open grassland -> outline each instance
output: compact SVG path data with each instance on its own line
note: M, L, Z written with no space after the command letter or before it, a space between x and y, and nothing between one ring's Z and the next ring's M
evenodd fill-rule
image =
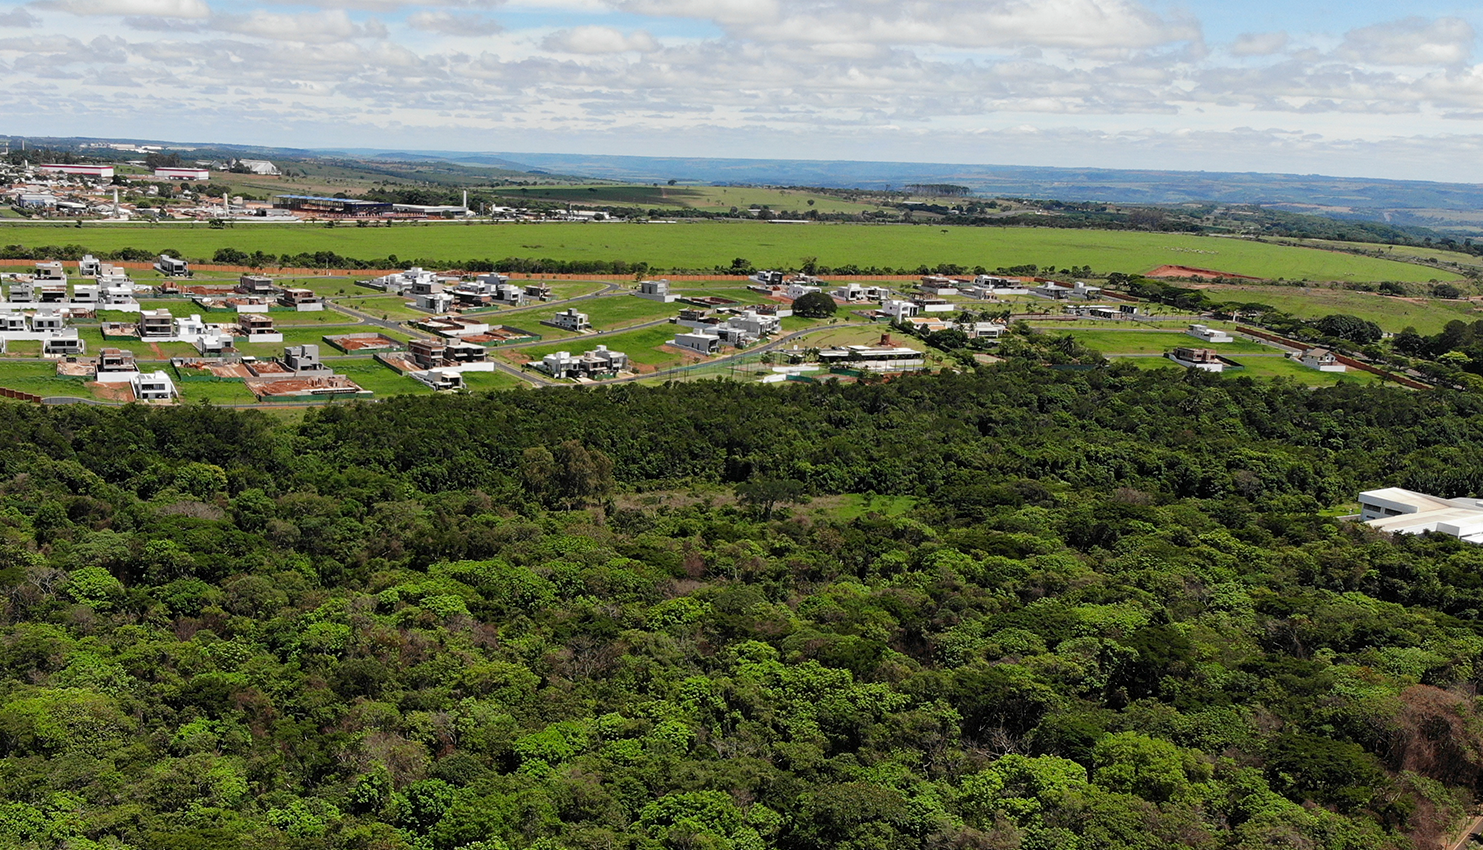
M506 390L521 387L531 387L529 383L504 372L467 372L463 373L465 385L471 392Z
M536 363L547 355L561 350L577 354L593 349L600 344L606 345L609 349L627 354L632 362L637 365L665 368L707 360L697 355L687 355L665 344L675 336L677 326L665 325L660 327L646 328L595 339L576 338L520 349L500 352L499 355L516 363L515 356L522 356Z
M415 379L404 375L372 358L355 358L330 361L326 363L337 373L345 375L364 389L372 391L377 397L412 394L430 394L434 391Z
M1224 373L1225 377L1250 377L1260 379L1282 377L1292 379L1305 386L1316 387L1335 386L1342 382L1366 384L1380 382L1380 377L1362 371L1350 370L1343 373L1322 373L1280 356L1242 356L1230 358L1245 368ZM1186 368L1165 358L1155 357L1128 357L1126 361L1146 369L1182 369Z
M1212 300L1259 303L1281 310L1299 318L1317 318L1332 314L1348 314L1372 321L1388 332L1398 332L1410 325L1423 334L1437 333L1451 320L1475 321L1483 317L1478 305L1470 302L1427 299L1405 299L1372 293L1333 289L1266 286L1211 286L1205 290Z
M1143 273L1165 264L1188 265L1265 278L1347 281L1457 279L1454 275L1407 263L1246 240L1171 234L1029 228L987 228L841 224L775 225L759 222L691 222L675 224L434 224L385 228L330 228L296 225L269 225L213 230L206 226L101 226L89 228L16 227L0 234L5 243L32 246L79 244L97 252L132 246L152 251L175 250L189 257L210 257L221 247L277 254L324 251L365 259L395 255L403 261L447 261L509 257L647 262L655 268L713 268L743 257L758 267L799 267L805 257L816 257L821 265L904 268L947 263L993 268L1030 264L1060 268L1087 265L1099 272Z
M1249 353L1276 353L1278 349L1238 337L1234 342L1213 344L1205 343L1187 334L1175 331L1168 332L1128 330L1091 330L1079 328L1039 328L1039 332L1057 337L1069 334L1083 344L1108 356L1139 354L1159 354L1174 347L1199 347L1213 349L1226 356Z
M336 303L372 315L395 321L415 320L428 317L429 313L406 306L409 299L402 296L390 295L360 296L333 299Z
M180 393L182 403L206 401L215 404L227 404L236 405L257 403L257 399L242 380L225 380L223 381L184 381L177 383L177 388Z
M601 331L662 319L677 315L680 305L657 302L628 295L616 295L581 301L567 305L551 306L509 313L507 318L510 323L545 336L549 335L548 331L559 333L559 329L538 324L552 319L558 312L574 309L587 315L594 329Z
M0 387L45 397L91 398L93 394L89 391L83 378L57 376L54 362L10 362L0 364Z

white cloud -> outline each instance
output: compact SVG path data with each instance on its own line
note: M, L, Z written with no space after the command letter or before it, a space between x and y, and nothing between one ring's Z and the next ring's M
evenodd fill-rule
M212 9L203 0L46 0L35 5L40 8L55 8L75 15L86 16L130 16L199 19L209 17Z
M384 25L373 19L363 24L356 23L343 10L337 10L299 14L277 14L256 10L247 15L222 14L213 17L209 23L211 28L219 31L274 40L313 43L334 42L359 38L383 38L388 34Z
M32 28L40 25L40 19L23 8L18 8L8 13L0 14L0 27L17 28Z
M1288 35L1284 32L1267 32L1263 33L1246 33L1238 36L1230 48L1233 55L1244 57L1257 56L1266 56L1280 53L1286 49L1289 39Z
M659 43L648 33L642 30L627 33L605 26L584 26L553 33L544 40L542 45L545 49L565 53L590 54L594 55L633 52L648 53L659 49Z
M1337 52L1342 57L1365 64L1411 66L1461 65L1470 57L1475 37L1474 29L1465 21L1454 17L1427 20L1416 16L1397 21L1351 30Z
M475 14L461 14L444 11L423 11L412 14L407 20L408 25L416 29L451 36L485 36L500 33L504 29L498 22L484 16Z

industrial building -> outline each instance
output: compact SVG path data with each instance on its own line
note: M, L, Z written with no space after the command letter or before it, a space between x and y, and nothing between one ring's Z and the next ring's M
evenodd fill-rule
M280 195L275 198L274 207L313 214L358 217L384 215L392 212L394 206L389 202L382 202L343 198L295 195Z

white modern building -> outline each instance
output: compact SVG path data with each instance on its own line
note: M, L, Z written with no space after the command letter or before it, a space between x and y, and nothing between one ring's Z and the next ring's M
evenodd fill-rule
M1346 371L1346 366L1340 362L1332 351L1322 348L1314 348L1300 353L1287 355L1291 359L1296 360L1305 366L1322 372L1341 373Z
M713 332L701 331L696 331L688 333L677 333L669 344L693 352L709 356L718 353L722 344L721 336Z
M179 395L167 373L160 371L145 373L135 373L130 382L136 399L143 401L167 401Z
M569 308L556 314L549 323L557 328L573 332L579 332L591 329L591 324L587 315L578 311L574 308Z
M900 321L917 316L921 309L912 301L898 300L885 300L881 306L881 311L895 321Z
M1467 498L1447 499L1400 488L1385 488L1361 493L1359 497L1361 508L1360 520L1374 529L1393 534L1419 534L1427 532L1436 532L1474 543L1483 542L1483 500Z
M639 297L663 303L673 303L679 297L670 291L670 282L664 279L659 280L648 280L640 282L638 290L635 294Z
M1191 324L1185 333L1207 343L1216 344L1233 342L1234 338L1224 330L1211 328L1202 324Z

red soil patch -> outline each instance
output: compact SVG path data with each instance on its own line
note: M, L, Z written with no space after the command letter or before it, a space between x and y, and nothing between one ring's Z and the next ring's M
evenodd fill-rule
M1143 275L1148 278L1187 278L1210 279L1223 278L1230 279L1259 281L1263 278L1242 275L1214 270L1178 265L1165 265Z

